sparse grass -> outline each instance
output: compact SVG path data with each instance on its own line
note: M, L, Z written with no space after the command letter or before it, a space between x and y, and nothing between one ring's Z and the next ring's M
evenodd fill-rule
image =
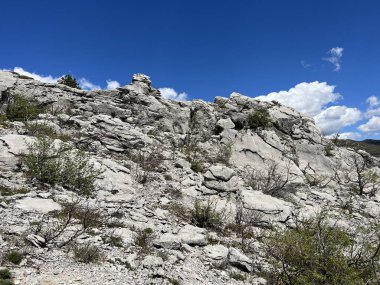
M238 281L245 281L246 279L246 277L244 275L237 272L232 272L229 274L230 278L231 278Z
M204 204L197 200L194 204L194 208L191 212L191 220L194 225L199 227L212 229L218 231L222 230L223 224L225 217L225 213L221 212L216 209L216 203L209 200Z
M168 282L173 285L181 285L182 283L177 279L172 278L168 278Z
M191 167L190 167L194 172L201 173L204 171L204 166L202 161L200 160L192 159L191 162Z
M334 156L333 149L334 151L334 146L332 142L330 142L326 145L325 145L324 149L325 153L326 156L330 157Z
M9 187L4 186L0 186L0 192L1 196L11 196L19 194L26 194L31 191L28 190L30 189L24 188L13 188L13 189Z
M12 263L16 265L19 265L21 262L23 258L23 256L20 252L16 251L13 251L9 252L6 256L7 260Z
M110 236L105 236L102 238L104 242L112 246L117 247L123 247L123 241L121 237L116 235L108 235Z
M71 138L69 135L62 133L57 132L53 127L48 125L47 123L33 122L31 123L27 123L26 126L27 131L29 136L43 137L47 137L53 139L59 139L65 142L70 140Z
M140 252L145 254L150 252L152 245L153 237L153 230L150 228L146 228L143 230L139 230L138 229L137 234L134 240L134 244L140 249Z
M98 246L92 245L90 243L86 243L84 244L78 244L73 247L74 256L77 261L85 263L98 263L104 260L104 254L103 254Z

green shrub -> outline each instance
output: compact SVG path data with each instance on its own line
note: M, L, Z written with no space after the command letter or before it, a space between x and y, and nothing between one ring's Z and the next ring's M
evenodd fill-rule
M268 128L271 124L271 120L270 115L268 110L264 108L260 109L258 109L256 110L248 116L248 123L249 127L255 130L258 128L262 128L263 129Z
M246 279L247 278L243 275L237 272L231 272L229 276L231 276L229 277L238 281L245 281Z
M334 151L334 147L333 143L329 142L326 146L325 144L324 151L325 149L325 155L329 157L330 157L334 156L333 149Z
M58 80L58 83L61 84L74 88L79 89L81 89L77 81L72 75L68 74L66 75L65 75Z
M11 279L11 271L10 273L9 269L0 269L0 279Z
M189 168L195 172L200 173L204 171L204 166L202 161L201 160L197 160L193 159L192 161L191 159L191 167Z
M283 285L287 284L298 285L331 284L359 285L370 284L378 284L376 281L375 272L379 270L378 256L375 245L367 245L359 247L348 233L342 229L335 226L329 226L325 217L322 215L316 218L297 222L297 227L283 231L275 232L267 238L265 242L266 254L269 258L272 268L268 275L268 283L274 285Z
M8 253L6 257L8 261L12 263L17 265L20 264L23 258L23 255L17 251L12 251Z
M14 121L27 121L32 120L37 118L39 114L43 112L43 110L34 102L22 95L15 95L13 98L6 111L6 116L9 120Z
M90 160L89 156L83 151L74 149L68 144L59 144L59 146L55 145L54 140L46 137L39 137L36 141L28 146L28 153L23 157L22 161L28 167L27 174L29 176L37 179L43 183L47 183L51 185L61 185L69 190L74 191L82 195L88 196L92 195L96 188L95 183L96 179L100 177L101 171L94 168L94 164Z
M151 250L153 238L154 238L153 231L151 228L146 228L143 230L138 230L134 240L134 244L138 247L140 248L140 253L147 253Z
M25 127L26 127L28 134L28 135L32 136L41 137L48 137L52 139L59 139L63 141L69 141L71 137L65 134L59 133L51 126L50 126L46 123L37 122L33 122L31 123L27 123Z
M14 285L14 282L11 280L1 280L0 278L0 285Z
M89 243L84 243L86 244L75 245L73 248L74 256L77 261L85 263L96 263L101 262L104 258L104 256L99 247L92 245Z
M216 203L212 202L213 201L208 200L206 204L202 204L199 200L194 203L194 208L191 212L191 220L194 225L199 227L212 229L215 230L221 230L223 226L223 222L225 218L225 213L221 212L216 209Z

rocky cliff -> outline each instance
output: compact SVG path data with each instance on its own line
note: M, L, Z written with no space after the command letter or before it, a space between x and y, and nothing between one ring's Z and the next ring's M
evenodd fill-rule
M250 212L255 214L252 232L278 227L283 228L292 225L295 214L310 217L323 210L334 214L335 220L349 228L378 217L380 210L376 183L372 181L361 188L362 192L352 198L350 190L360 175L358 166L376 175L379 161L365 152L339 147L322 136L314 121L293 109L274 102L263 102L235 93L228 98L216 97L214 103L197 100L190 102L177 102L162 98L158 89L154 88L149 77L141 74L134 75L131 83L116 90L98 91L82 91L58 84L45 84L10 72L0 71L0 112L4 115L0 125L0 253L0 262L7 266L6 254L12 251L22 252L23 258L20 264L10 266L16 284L267 284L260 271L267 264L265 255L261 249L261 241L252 235L249 250L239 245L240 237L228 225L234 224L242 213ZM29 175L27 166L22 162L41 133L52 138L57 145L62 141L74 149L81 149L86 153L93 168L101 173L95 179L95 190L90 197L84 198L61 183L42 183ZM67 208L68 204L79 200L107 216L106 221L69 236L78 225L60 225L56 214ZM32 117L21 120L8 120L5 115L16 99L21 97L42 110ZM96 246L103 256L99 263L78 263L74 244ZM205 224L194 218L194 211L208 207L220 218L218 224ZM42 221L63 235L53 241L40 234ZM347 218L347 204L355 219ZM54 220L50 225L46 219Z

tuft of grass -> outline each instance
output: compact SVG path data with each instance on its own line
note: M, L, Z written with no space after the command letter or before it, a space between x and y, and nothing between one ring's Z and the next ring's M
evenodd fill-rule
M143 230L139 230L134 240L134 244L138 247L140 248L140 252L143 253L149 253L150 249L151 251L153 236L153 230L150 228L146 228Z
M230 278L231 278L238 281L245 281L246 279L247 278L243 275L237 272L232 272L229 274Z
M206 204L202 204L198 199L194 204L194 208L191 212L191 220L194 225L199 227L206 228L219 231L223 228L223 222L225 218L223 212L219 212L216 208L216 203L212 202L213 201L208 200Z

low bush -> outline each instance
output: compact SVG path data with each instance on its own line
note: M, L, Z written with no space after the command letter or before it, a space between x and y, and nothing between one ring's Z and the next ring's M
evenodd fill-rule
M84 244L78 244L73 247L73 251L75 259L80 262L85 263L96 263L100 262L104 260L104 255L99 247L95 245L91 245L90 243L86 243Z
M20 252L16 251L13 251L9 252L6 256L7 260L12 263L16 265L19 265L21 262L23 258L23 256Z
M3 280L6 279L11 279L11 271L10 273L9 269L5 269L7 268L3 269L0 269L0 280L3 279Z
M146 228L143 230L138 230L134 240L134 244L139 248L140 253L146 254L147 253L151 250L153 238L154 238L153 230L150 228Z
M374 244L370 242L360 245L343 229L331 224L323 214L313 219L297 221L297 227L281 231L273 232L270 236L265 239L265 250L272 268L267 277L268 283L274 285L285 285L290 284L294 285L333 284L358 285L370 284L374 285L378 283L377 275L380 267L379 260L379 241Z
M57 146L52 139L45 137L40 137L33 143L28 146L28 153L23 156L22 161L27 167L27 175L43 183L47 183L51 185L60 185L81 195L89 196L93 194L96 188L95 181L102 174L101 170L95 169L94 164L90 161L90 157L83 151L74 149L68 144L60 144Z
M248 123L249 127L255 130L259 128L265 129L269 127L271 124L271 120L270 115L268 110L264 108L262 108L255 110L253 113L249 114L248 119Z
M9 120L14 121L23 121L23 122L31 120L37 118L39 114L43 112L42 108L38 106L38 104L32 101L26 97L22 95L15 95L9 105L6 111L6 116Z
M52 244L60 248L70 244L74 241L81 235L85 233L90 233L92 229L102 227L107 218L105 214L98 209L91 206L87 202L82 199L78 199L71 202L61 202L62 210L44 215L40 221L34 222L31 228L31 232L44 238L47 246Z
M222 230L225 217L225 213L216 209L216 203L209 200L204 204L197 200L194 204L194 207L190 214L192 223L196 226L204 228L207 228L218 231Z

